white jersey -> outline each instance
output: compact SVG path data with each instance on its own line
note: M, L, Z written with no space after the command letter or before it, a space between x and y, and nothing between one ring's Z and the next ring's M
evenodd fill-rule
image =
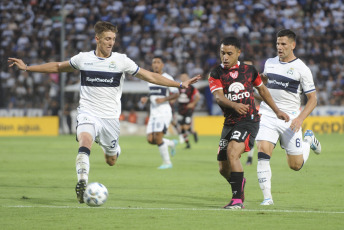
M107 58L101 58L96 56L94 50L89 52L81 52L70 59L70 65L74 68L80 70L81 76L80 101L78 109L79 113L87 113L93 116L108 119L119 118L121 111L121 99L125 73L128 73L134 75L139 71L138 65L124 54L121 54L116 52L112 52L111 56Z
M302 91L306 94L315 91L315 87L311 71L304 63L304 62L299 59L298 58L288 63L284 62L280 62L278 55L277 57L268 59L265 64L264 70L264 74L268 77L268 81L267 86L272 97L279 109L288 114L293 118L299 115L300 111L301 103L301 98L300 98ZM276 115L268 105L263 101L260 106L259 112L266 115L276 117Z
M150 108L150 116L153 117L166 116L172 114L172 110L169 102L167 101L157 105L156 100L158 98L163 98L169 96L169 93L179 93L178 89L174 87L170 87L158 85L150 83L148 83L149 90ZM171 80L174 80L173 77L166 73L164 73L161 75Z

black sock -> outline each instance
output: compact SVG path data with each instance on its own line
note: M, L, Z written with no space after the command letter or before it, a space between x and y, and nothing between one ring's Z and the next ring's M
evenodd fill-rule
M232 189L232 198L235 199L241 199L242 185L243 180L244 176L244 172L231 172L230 180L230 184Z
M86 147L82 147L84 146L80 147L79 148L78 153L81 154L85 154L89 156L90 156L90 149L89 149Z
M271 157L267 154L263 152L258 152L257 156L258 158L258 160L270 160Z

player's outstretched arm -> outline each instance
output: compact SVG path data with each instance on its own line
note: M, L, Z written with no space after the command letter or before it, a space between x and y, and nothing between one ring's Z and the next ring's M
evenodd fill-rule
M135 76L145 81L155 84L171 87L175 87L188 88L189 85L197 82L201 77L200 75L197 76L186 81L180 83L169 79L162 76L162 75L152 72L149 71L142 68L140 68L138 72Z
M249 105L240 103L233 102L231 101L225 97L222 89L221 89L214 91L213 94L217 103L219 106L231 108L241 115L243 115L247 113L249 109Z
M8 58L9 66L10 67L16 66L21 70L33 72L50 73L69 72L73 72L74 68L69 64L69 61L59 62L51 62L39 65L28 66L28 65L24 63L21 59L13 58Z
M256 87L260 95L263 99L270 107L275 113L279 119L286 120L284 121L288 122L290 118L289 117L287 114L279 109L272 98L270 93L265 85L262 84L258 87Z

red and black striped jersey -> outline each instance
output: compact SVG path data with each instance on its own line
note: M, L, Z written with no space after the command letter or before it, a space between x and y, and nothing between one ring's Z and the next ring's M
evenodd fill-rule
M179 89L179 95L180 93L178 100L178 113L182 115L183 115L187 114L189 109L187 107L188 104L194 101L194 97L198 92L198 90L192 85L185 89Z
M220 106L224 114L225 119L224 124L227 125L231 125L241 121L249 120L256 121L260 120L257 109L256 109L254 100L253 91L253 86L260 86L262 83L261 77L255 67L251 65L242 64L241 65L239 61L238 64L228 69L223 68L222 65L215 67L210 73L208 80L211 92L222 89L224 94L227 99L237 103L248 104L249 106L249 111L244 115L239 115L234 109Z

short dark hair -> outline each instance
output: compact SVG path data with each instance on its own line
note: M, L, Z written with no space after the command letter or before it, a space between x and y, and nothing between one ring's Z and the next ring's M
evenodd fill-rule
M292 30L286 29L282 29L284 30L280 30L277 34L277 37L288 37L288 38L293 40L296 41L296 35Z
M155 59L160 59L164 64L164 58L162 56L156 55L152 58L152 60Z
M221 46L222 44L225 45L231 45L239 49L241 49L241 43L239 39L235 37L232 36L224 38L221 42Z
M111 23L110 22L102 21L98 21L95 25L94 27L95 33L98 37L99 36L104 32L110 31L115 33L118 32L117 27Z

